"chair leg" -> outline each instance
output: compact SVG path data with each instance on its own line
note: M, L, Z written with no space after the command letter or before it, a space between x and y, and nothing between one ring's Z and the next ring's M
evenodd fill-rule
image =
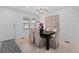
M35 36L33 39L33 44L35 44Z
M59 46L59 42L57 41L55 41L54 49L58 48Z

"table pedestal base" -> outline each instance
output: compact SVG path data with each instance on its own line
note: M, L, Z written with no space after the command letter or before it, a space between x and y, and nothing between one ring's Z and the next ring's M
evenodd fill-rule
M46 49L49 50L49 38L46 38Z

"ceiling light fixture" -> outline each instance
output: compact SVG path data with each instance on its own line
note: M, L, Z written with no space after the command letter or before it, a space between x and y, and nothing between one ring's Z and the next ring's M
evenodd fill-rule
M43 17L49 16L48 15L48 10L44 8L39 8L41 9L37 9L37 14Z

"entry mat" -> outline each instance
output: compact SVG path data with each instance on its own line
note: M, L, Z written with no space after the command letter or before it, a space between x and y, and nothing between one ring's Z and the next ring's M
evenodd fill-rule
M0 53L21 53L22 52L18 46L17 45L15 41L15 39L10 39L12 40L8 40L0 42Z

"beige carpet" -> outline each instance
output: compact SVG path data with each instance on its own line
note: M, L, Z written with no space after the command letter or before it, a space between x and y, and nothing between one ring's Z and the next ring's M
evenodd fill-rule
M35 46L34 45L29 43L29 39L27 37L24 39L19 39L19 37L16 41L16 42L24 54L25 53L78 53L79 51L79 45L77 43L69 42L71 43L66 43L62 40L59 41L59 48L55 49L49 48L51 49L47 51L45 48L46 47L40 48L39 48Z

